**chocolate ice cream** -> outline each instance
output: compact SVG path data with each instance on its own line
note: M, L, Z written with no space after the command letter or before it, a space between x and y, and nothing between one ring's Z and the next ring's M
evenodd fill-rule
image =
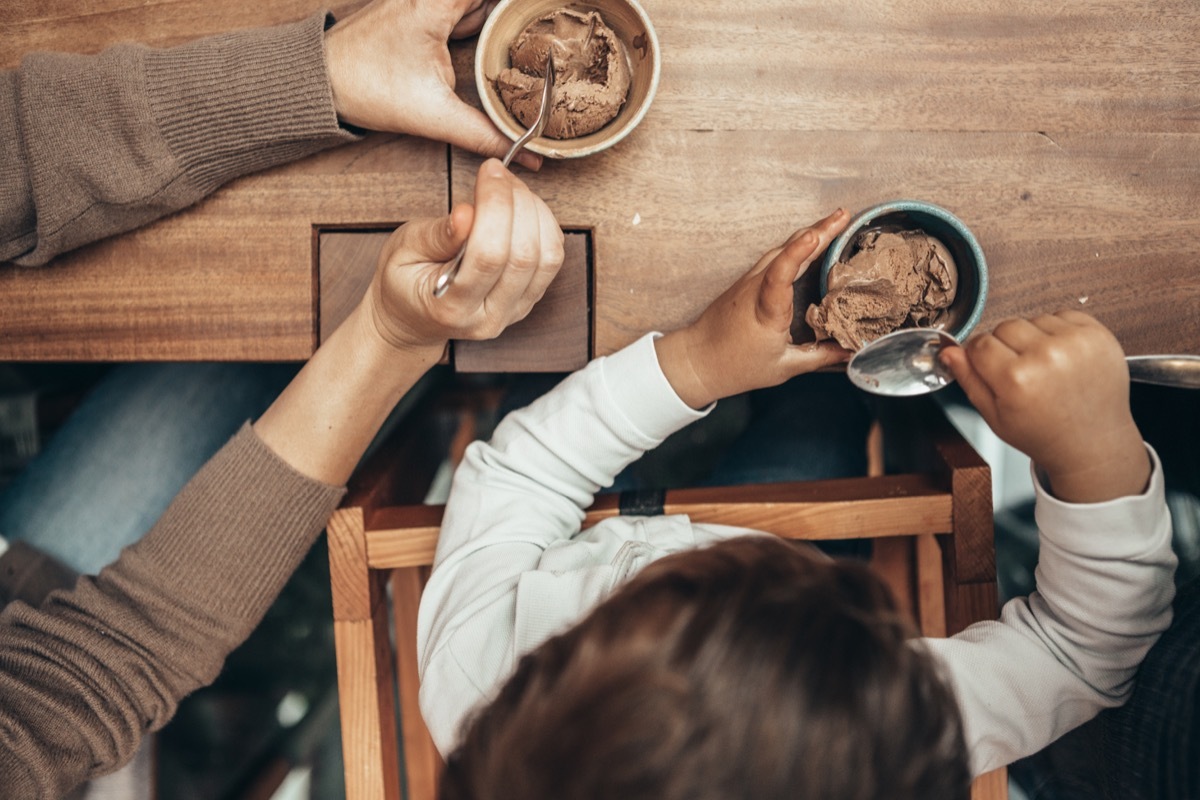
M496 79L497 92L511 113L526 127L532 126L538 116L548 54L553 47L555 74L551 113L543 135L557 139L576 138L600 129L615 117L624 103L630 87L631 73L624 45L597 12L560 9L537 19L519 35L510 48L511 67L503 70Z
M834 339L844 348L857 351L867 342L901 327L945 327L950 306L956 295L958 276L953 258L942 242L918 230L890 231L870 230L859 234L847 249L849 257L833 266L827 277L827 292L820 305L810 305L805 318L819 340Z

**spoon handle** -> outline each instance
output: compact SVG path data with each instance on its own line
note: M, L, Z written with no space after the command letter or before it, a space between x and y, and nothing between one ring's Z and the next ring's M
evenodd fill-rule
M1174 387L1200 389L1200 355L1145 355L1126 357L1131 381Z
M555 82L554 63L552 51L547 53L547 69L538 117L529 129L513 143L503 158L502 165L507 168L516 154L531 140L541 135L545 127L552 108L550 102ZM467 243L464 242L454 259L439 274L433 290L433 296L438 299L446 293L458 272L465 254Z

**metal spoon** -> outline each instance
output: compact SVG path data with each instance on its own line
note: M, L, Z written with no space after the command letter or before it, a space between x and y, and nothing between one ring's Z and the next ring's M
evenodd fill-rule
M959 344L955 338L942 330L923 328L898 330L875 339L856 352L847 365L847 375L853 384L870 393L886 396L911 396L929 393L945 387L955 380L937 357L944 347Z
M552 108L551 99L555 83L554 62L552 52L548 52L546 73L539 112L534 124L519 138L512 145L502 160L502 165L507 168L515 155L531 140L541 135L545 127ZM438 299L445 294L458 272L467 246L465 241L456 256L439 275L433 290L433 296Z
M936 391L952 383L954 379L937 357L943 348L957 344L955 338L941 330L916 328L898 330L869 342L853 356L847 367L847 374L853 384L870 393L886 396L914 396ZM1146 355L1126 357L1131 381L1185 388L1200 388L1200 355Z

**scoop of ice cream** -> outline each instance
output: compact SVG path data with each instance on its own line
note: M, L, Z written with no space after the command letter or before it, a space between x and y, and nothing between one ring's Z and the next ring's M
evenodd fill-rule
M501 71L495 82L500 98L512 114L526 127L532 126L538 116L548 54L553 47L555 71L551 113L543 135L557 139L576 138L596 131L616 117L628 94L631 76L627 55L623 44L597 12L560 9L537 19L523 30L510 47L510 67Z
M958 274L953 258L943 243L921 231L875 231L862 232L851 244L849 258L834 265L827 278L827 292L820 305L810 305L805 318L819 340L834 338L842 347L857 351L867 342L901 327L942 327L946 321L948 309L956 296Z

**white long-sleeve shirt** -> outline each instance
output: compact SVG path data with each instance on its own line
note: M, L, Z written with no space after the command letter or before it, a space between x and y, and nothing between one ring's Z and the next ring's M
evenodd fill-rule
M584 510L619 471L680 428L703 416L679 400L658 364L651 334L618 353L595 361L530 406L506 416L490 442L472 443L454 477L431 577L421 600L418 629L422 714L443 755L456 747L462 722L474 708L490 702L524 654L576 622L646 564L668 554L757 531L692 523L686 516L616 517L581 532ZM949 676L959 703L974 774L984 773L1037 750L1104 709L1127 699L1138 664L1170 621L1175 561L1160 463L1151 449L1153 476L1144 494L1091 505L1067 504L1052 497L1035 478L1041 546L1036 592L1005 604L999 621L979 622L950 639L924 639Z

